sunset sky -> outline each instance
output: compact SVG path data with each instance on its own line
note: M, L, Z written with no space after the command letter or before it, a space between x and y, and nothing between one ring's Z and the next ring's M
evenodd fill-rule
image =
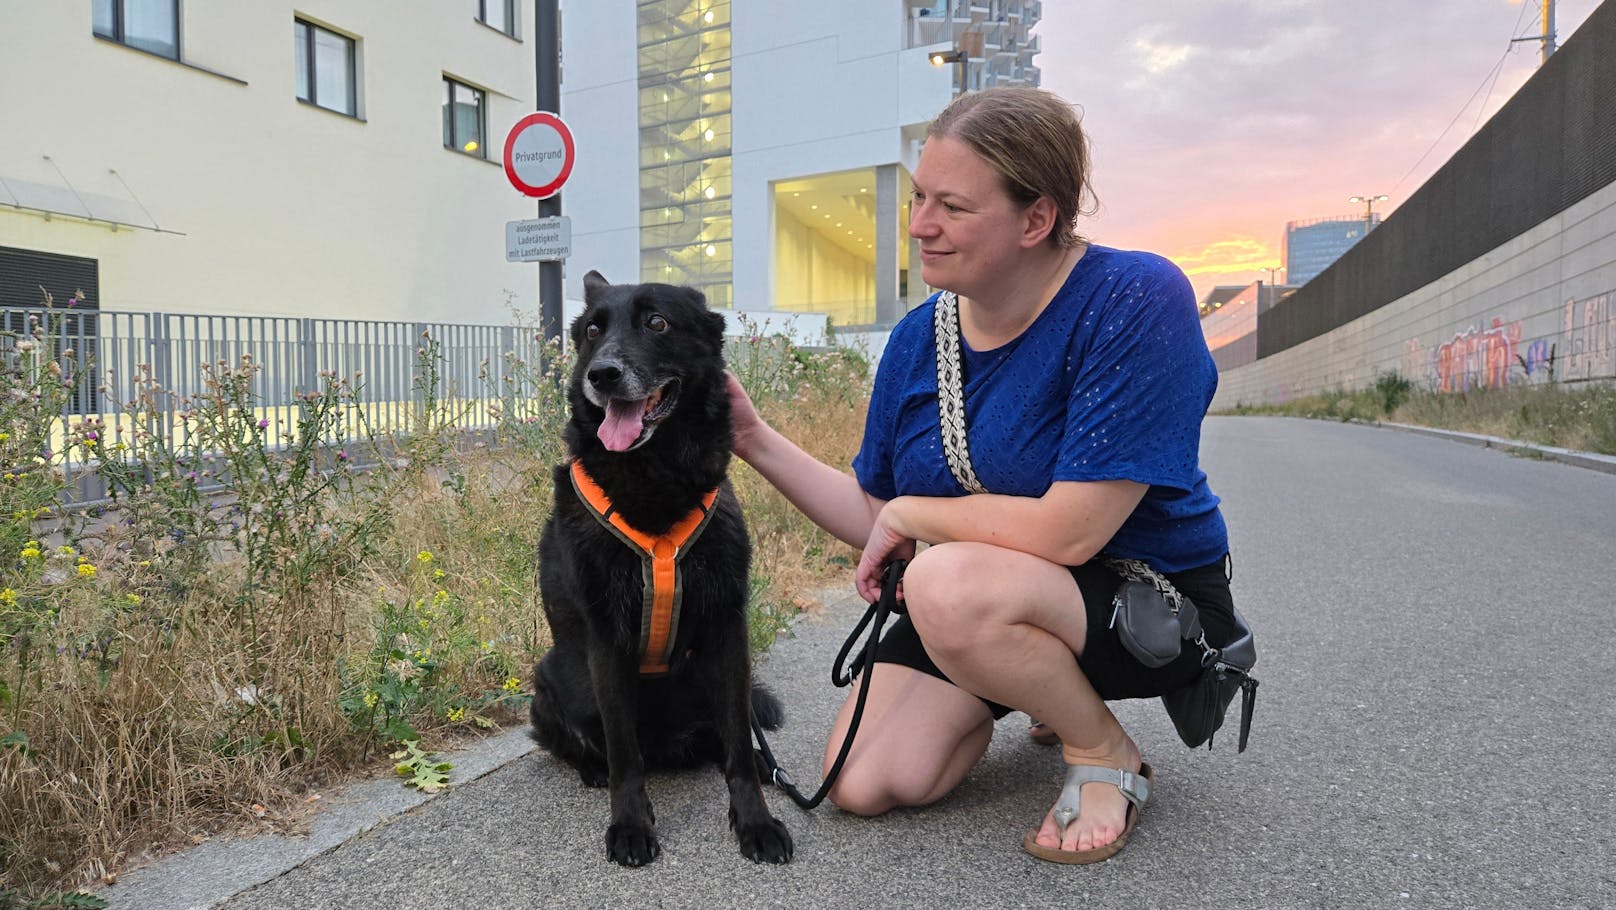
M1094 183L1101 209L1082 229L1095 242L1167 254L1187 272L1201 298L1216 284L1245 284L1268 276L1259 267L1280 265L1286 221L1364 213L1348 196L1389 194L1374 211L1391 213L1529 78L1541 58L1537 41L1510 44L1511 37L1541 34L1539 0L1048 0L1040 24L1042 85L1080 106L1094 146ZM1555 29L1561 45L1600 3L1595 0L1558 0Z

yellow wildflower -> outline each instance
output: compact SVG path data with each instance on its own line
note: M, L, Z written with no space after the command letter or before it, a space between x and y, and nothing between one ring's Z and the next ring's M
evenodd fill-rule
M425 565L433 561L433 556L428 550L420 550L417 555L416 559Z
M142 602L141 595L130 593L126 595L126 601L131 605L137 605Z
M451 708L447 713L448 720L452 722L458 722L462 720L464 716L464 708Z
M93 578L97 572L97 568L93 565L85 563L78 565L77 570L78 575L84 578Z
M433 572L431 577L435 580L441 579L446 576L446 572L441 569L435 569Z
M446 590L439 589L433 594L432 602L434 606L441 606L449 600L449 595Z
M373 690L366 693L363 700L366 708L372 708L379 702L379 694Z
M0 603L10 606L15 605L17 598L17 593L14 589L7 587L0 591Z
M520 680L516 677L509 677L502 686L503 691L513 693L518 691L520 687Z
M20 557L26 559L41 557L41 552L36 546L30 546L23 548L20 552Z

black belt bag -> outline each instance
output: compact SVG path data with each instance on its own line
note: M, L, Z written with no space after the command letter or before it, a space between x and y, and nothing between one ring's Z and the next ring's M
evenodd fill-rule
M1221 648L1212 647L1206 639L1194 602L1177 591L1166 578L1139 560L1106 559L1101 562L1126 579L1114 595L1111 625L1125 649L1148 668L1163 667L1179 657L1186 641L1201 651L1201 672L1192 683L1162 696L1162 701L1181 739L1192 749L1204 743L1210 748L1213 735L1221 726L1236 692L1243 693L1242 716L1238 750L1243 752L1247 746L1258 681L1250 674L1257 660L1253 632L1238 610L1233 610L1231 640Z

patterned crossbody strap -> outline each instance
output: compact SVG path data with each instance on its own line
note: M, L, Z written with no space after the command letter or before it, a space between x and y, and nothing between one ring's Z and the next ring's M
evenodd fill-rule
M934 310L934 334L937 351L937 373L940 425L946 460L951 472L959 484L969 493L987 493L978 479L970 460L967 437L960 350L960 327L957 298L952 291L944 291L936 302Z
M971 494L987 492L978 479L971 461L967 440L960 347L960 320L956 294L945 290L937 300L934 310L934 334L937 351L937 373L940 425L946 461L956 481ZM1128 580L1148 582L1161 591L1176 615L1183 597L1168 579L1142 561L1102 558L1102 563Z

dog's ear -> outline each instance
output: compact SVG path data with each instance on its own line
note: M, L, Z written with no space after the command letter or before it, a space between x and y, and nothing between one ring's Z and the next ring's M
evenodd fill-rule
M703 314L706 325L706 333L710 341L717 345L722 347L727 324L727 320L723 314L709 309Z
M583 276L583 282L585 293L585 302L590 304L594 303L599 295L606 289L610 287L610 283L597 271L591 270Z

